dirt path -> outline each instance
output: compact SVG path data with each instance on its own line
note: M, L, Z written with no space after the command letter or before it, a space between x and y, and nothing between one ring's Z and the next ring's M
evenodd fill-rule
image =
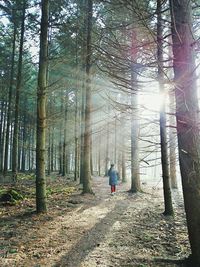
M41 267L45 266L54 267L96 267L94 266L107 267L116 266L123 267L136 266L140 267L151 266L182 266L178 260L184 258L189 252L184 216L181 204L176 204L176 211L175 218L165 218L162 214L163 209L162 190L154 189L145 185L144 190L147 193L131 194L127 192L129 184L122 184L118 186L116 195L111 196L106 178L94 178L93 185L95 195L82 195L75 193L66 201L55 207L60 213L54 213L50 209L50 215L46 216L43 215L39 216L25 217L15 216L11 222L9 217L10 236L3 236L0 241L4 238L4 242L8 245L8 241L15 249L15 253L0 253L0 266L35 267ZM176 198L181 202L180 198Z

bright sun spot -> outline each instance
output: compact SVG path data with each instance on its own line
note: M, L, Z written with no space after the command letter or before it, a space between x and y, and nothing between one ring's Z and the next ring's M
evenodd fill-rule
M139 96L139 102L140 106L144 107L145 108L149 109L153 111L159 111L163 101L163 95L160 94L160 93L157 93L153 94L143 94Z

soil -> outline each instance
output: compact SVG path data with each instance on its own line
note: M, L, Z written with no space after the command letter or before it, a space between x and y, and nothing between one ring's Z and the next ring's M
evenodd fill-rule
M48 213L39 215L35 214L34 192L28 197L14 206L0 204L0 211L0 266L35 267L41 267L45 266L54 267L64 266L69 267L128 267L135 266L140 267L151 266L155 267L166 266L184 266L182 260L190 254L182 197L178 191L173 191L173 197L175 213L174 217L167 217L163 215L163 196L162 189L149 183L143 185L143 193L132 194L128 192L131 183L117 185L117 191L114 196L110 194L107 177L94 177L92 182L94 194L82 194L79 186L67 180L57 177L54 182L49 182L50 193L48 199ZM34 187L34 183L24 184L19 185L22 191Z

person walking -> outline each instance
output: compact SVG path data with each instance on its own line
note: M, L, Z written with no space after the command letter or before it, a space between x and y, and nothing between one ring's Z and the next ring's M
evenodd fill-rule
M119 178L117 170L114 168L114 164L111 164L110 169L108 171L109 180L109 184L111 187L111 193L113 196L116 192L116 186L118 183Z

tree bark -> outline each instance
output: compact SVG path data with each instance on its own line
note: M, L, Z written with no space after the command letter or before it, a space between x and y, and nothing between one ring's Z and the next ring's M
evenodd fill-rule
M77 181L78 179L78 156L79 150L78 133L78 118L79 120L78 111L78 86L77 86L75 94L75 118L74 135L74 142L75 146L74 157L74 181ZM78 79L78 75L77 76L77 81ZM77 73L78 74L78 70Z
M132 113L131 118L131 187L130 191L133 193L135 193L139 191L141 191L140 177L139 162L139 131L140 131L139 127L138 108L138 99L137 92L132 91L131 96Z
M14 69L15 49L16 43L16 35L17 31L15 22L15 18L14 21L14 26L13 35L13 39L12 46L13 44L12 50L11 63L10 80L9 90L8 103L8 112L6 124L7 124L6 127L5 149L4 158L4 174L6 174L8 169L8 154L10 135L11 115L11 109L12 93L13 87Z
M200 255L199 251L200 245L200 167L200 156L199 115L199 109L197 93L197 88L195 71L194 50L194 43L191 18L191 13L192 9L191 5L191 1L185 0L180 1L170 0L170 7L172 24L173 56L174 54L173 61L175 87L176 107L176 117L177 125L178 143L180 167L182 180L184 201L187 221L188 231L192 254L192 267L200 267Z
M82 39L81 56L81 65L82 77L81 96L82 100L81 101L81 119L80 124L81 122L80 129L81 127L80 144L80 184L83 184L84 174L84 162L83 164L84 158L84 142L85 122L85 106L86 90L85 86L86 72L86 55L87 55L86 51L87 41L86 42L87 36L87 10L86 6L87 0L82 0L80 5L80 9L81 13L80 17L83 27L82 25L81 30L82 36L81 34Z
M26 4L26 0L23 1L23 6L21 22L21 33L19 51L18 67L17 80L16 90L15 109L15 117L14 124L13 141L12 160L12 167L13 179L15 182L17 178L18 166L18 145L19 125L19 110L20 94L22 79L22 72L23 48L24 42L25 22L25 18Z
M63 165L62 172L62 176L66 176L67 172L67 163L68 165L67 158L67 124L68 108L68 96L66 99L65 106L64 104L65 108L65 113L64 128L64 133L63 148L63 159L62 161Z
M37 101L37 133L36 156L36 207L37 213L42 213L47 211L46 194L46 188L45 165L45 150L46 128L46 97L47 81L48 59L48 29L49 7L49 0L42 0L41 4L42 4L41 32L40 35L40 45L39 68L38 78Z
M4 151L5 135L5 124L6 120L7 106L7 102L3 100L1 103L1 115L0 128L1 132L0 133L0 147L1 155L0 153L1 158L0 165L0 171L3 171L4 155Z
M106 125L106 140L105 155L105 171L104 175L107 176L108 176L108 170L109 166L108 166L110 158L109 160L109 149L110 137L109 126L109 122L107 122ZM108 114L110 113L108 108Z
M171 188L173 189L177 189L178 187L177 182L176 167L177 163L176 156L176 151L177 141L176 139L177 135L176 128L175 115L171 115L169 120L170 124L169 133L169 148L170 152L169 156L170 160L170 170ZM171 114L175 114L175 97L174 90L172 90L169 94L169 98L170 112Z
M92 99L91 98L92 94L91 89L91 56L92 52L91 47L91 36L92 26L93 4L93 0L88 0L87 11L87 35L86 56L86 97L85 118L85 122L84 143L84 148L83 169L83 193L92 193L91 182L90 158L90 153L91 133L91 103Z
M1 109L0 116L0 172L4 171L3 170L3 150L2 143L3 137L2 133L3 129L3 118L4 114L3 116L4 112L4 102L5 101L1 100L0 105L0 111Z
M157 50L158 72L158 79L160 94L163 97L160 109L160 134L161 152L162 174L163 180L164 202L164 215L173 215L173 210L171 192L170 184L169 169L168 154L167 139L166 122L165 97L164 99L165 94L164 81L163 57L163 36L162 15L162 0L157 0Z
M136 59L137 53L137 48L134 47L138 46L135 44L137 36L136 32L132 32L132 36L131 52L135 51L135 53L131 54L131 61L132 59L131 68L131 105L132 109L131 120L131 187L130 192L135 193L141 190L140 175L139 160L139 137L140 129L138 113L138 102L137 81L137 73L136 69L138 65L134 63Z

